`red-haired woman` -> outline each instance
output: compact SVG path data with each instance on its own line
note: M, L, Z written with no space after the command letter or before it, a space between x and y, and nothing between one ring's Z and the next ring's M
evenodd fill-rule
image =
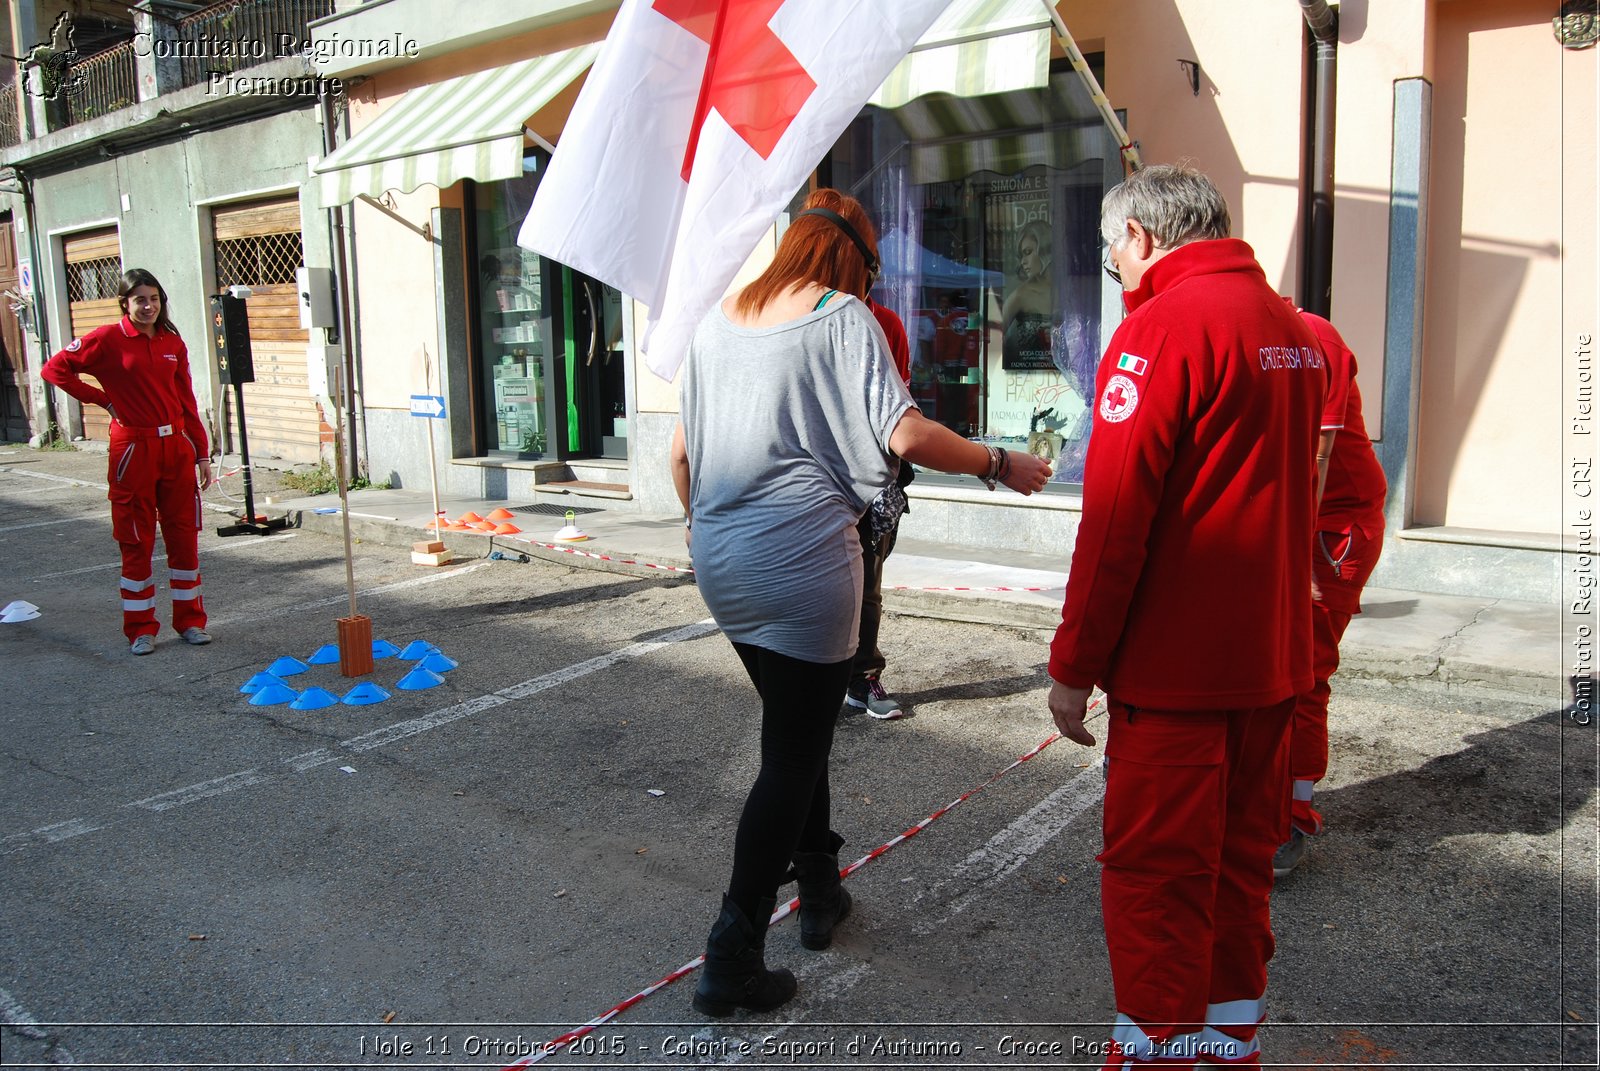
M694 1008L712 1016L774 1009L794 996L796 983L790 971L765 969L763 950L769 916L791 867L800 884L802 944L824 949L851 902L839 879L838 850L844 841L831 829L828 763L835 721L848 684L862 598L862 553L856 523L878 491L893 481L901 458L947 472L972 474L1028 494L1043 488L1051 471L1041 459L972 442L921 416L896 370L881 330L863 303L877 269L875 232L858 202L832 189L815 191L785 233L772 264L759 278L705 316L692 342L682 388L682 418L671 445L674 480L692 530L691 548L700 592L743 663L762 701L761 766L738 821L731 880L709 939Z
M199 491L212 483L208 438L198 412L190 376L186 347L167 315L167 295L154 275L142 268L125 272L118 290L123 319L75 339L43 365L42 377L83 403L101 405L111 414L108 482L113 534L121 549L122 573L120 580L124 632L133 655L151 654L160 625L156 617L152 556L156 524L160 525L167 556L174 629L191 645L210 643L202 597L197 548L200 523ZM100 387L84 382L82 374L94 375Z

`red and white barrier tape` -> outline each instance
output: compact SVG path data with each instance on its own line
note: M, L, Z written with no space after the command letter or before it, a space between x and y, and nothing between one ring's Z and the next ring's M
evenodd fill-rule
M673 572L693 575L694 571L693 567L681 567L617 557L600 553L581 550L571 546L514 537L503 537L514 539L518 542L554 551L610 562L630 565L667 572Z
M621 558L596 552L584 551L571 546L509 536L518 542L553 551L605 561L630 565L667 572L673 572L693 575L693 567L681 567L633 559ZM886 586L884 590L975 592L1040 592L1058 589L1049 587L993 586L928 586L895 585ZM493 539L494 533L481 533Z
M1056 590L1060 588L993 586L988 587L972 586L927 586L894 585L886 586L884 590L950 591L961 592L1041 592L1049 590Z
M703 964L705 958L703 953L591 1020L543 1044L537 1052L505 1067L502 1071L512 1071L541 1062L549 1056L607 1023L653 994L691 973ZM915 836L934 822L1039 754L1062 736L1053 732L1049 737L983 782L841 870L841 878L847 878L862 867ZM777 907L768 924L773 925L797 910L800 900L796 897ZM1088 709L1092 711L1101 702L1097 699L1090 703Z

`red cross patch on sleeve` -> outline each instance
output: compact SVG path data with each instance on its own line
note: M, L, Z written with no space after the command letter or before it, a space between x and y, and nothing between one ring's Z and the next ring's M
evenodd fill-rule
M1126 376L1118 374L1111 377L1100 397L1098 407L1099 417L1109 423L1119 423L1133 415L1139 400L1139 390L1136 384Z
M65 348L66 351L71 352L76 352L81 349L82 339L80 338L74 338Z

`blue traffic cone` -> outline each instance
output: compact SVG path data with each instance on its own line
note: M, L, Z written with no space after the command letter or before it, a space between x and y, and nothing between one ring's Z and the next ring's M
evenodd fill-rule
M319 687L307 688L291 705L291 709L299 711L322 709L340 703L339 697Z
M379 639L372 642L372 656L375 660L379 660L391 657L399 653L400 649L393 644L386 640Z
M309 668L307 664L291 657L281 657L268 667L268 672L280 677L286 677L306 672Z
M444 673L458 667L459 663L440 652L435 652L421 659L418 663L418 668L437 673Z
M402 690L423 690L437 686L444 682L444 678L436 673L419 666L407 674L398 681L397 687Z
M420 640L414 640L401 651L399 657L406 661L416 661L439 652L439 648L433 644Z
M365 682L355 686L343 697L342 702L347 705L369 705L381 702L389 698L391 694L375 684L369 682Z
M285 682L279 677L270 672L264 671L256 674L240 687L239 691L244 694L254 694L264 687L270 685L287 686Z
M341 659L338 644L326 644L319 648L308 660L311 665L320 665L337 664Z
M278 705L291 702L296 699L298 694L294 689L282 684L267 684L254 693L249 701L251 705L264 706Z

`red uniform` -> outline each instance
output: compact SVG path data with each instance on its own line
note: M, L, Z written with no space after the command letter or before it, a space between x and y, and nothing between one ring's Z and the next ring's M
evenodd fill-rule
M108 487L114 537L121 546L123 629L129 640L159 632L151 564L156 525L160 526L166 549L173 608L173 627L178 631L206 625L197 550L201 514L195 464L209 456L209 443L195 402L184 341L173 331L158 330L154 338L144 336L126 316L117 324L98 327L54 355L42 368L42 377L83 403L101 405L111 413ZM100 388L83 381L83 373L95 376Z
M898 315L890 309L868 298L866 304L885 335L898 372L902 380L909 388L911 381L911 363L908 336L903 323Z
M1330 387L1321 425L1323 431L1337 431L1313 538L1312 563L1320 594L1313 609L1313 686L1298 697L1293 720L1290 771L1293 782L1292 821L1305 834L1320 833L1323 819L1311 805L1315 784L1326 775L1328 756L1327 714L1330 691L1329 680L1339 663L1339 644L1352 616L1360 611L1360 594L1377 562L1382 544L1387 483L1364 426L1355 357L1331 323L1315 314L1301 312L1318 339L1329 366Z
M1294 696L1310 687L1310 565L1306 558L1314 511L1316 422L1326 388L1326 365L1309 328L1273 293L1248 244L1229 239L1185 244L1149 266L1098 369L1094 423L1084 475L1084 508L1048 672L1069 687L1103 686L1110 702L1101 900L1119 1015L1113 1039L1122 1058L1192 1063L1199 1057L1254 1062L1272 942L1269 911L1273 852L1288 836L1288 726Z

